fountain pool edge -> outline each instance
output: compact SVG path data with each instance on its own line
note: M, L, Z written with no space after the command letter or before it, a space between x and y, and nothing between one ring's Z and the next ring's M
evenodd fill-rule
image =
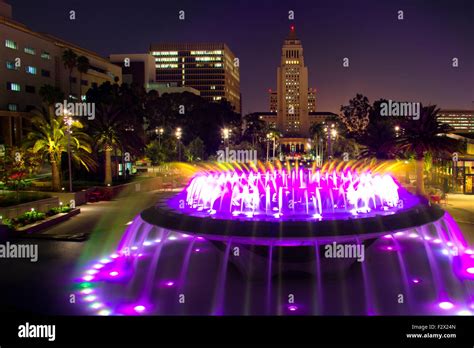
M419 204L406 210L390 215L380 215L373 217L355 217L350 219L332 220L282 220L278 221L261 219L235 219L229 220L212 217L203 217L188 215L171 208L168 204L169 197L163 197L155 206L148 208L141 212L141 217L145 222L159 227L205 237L209 239L227 239L232 237L243 238L250 238L254 241L259 238L270 239L290 240L299 238L312 239L324 237L337 237L384 233L399 230L416 227L436 221L443 217L445 213L443 209L436 205Z

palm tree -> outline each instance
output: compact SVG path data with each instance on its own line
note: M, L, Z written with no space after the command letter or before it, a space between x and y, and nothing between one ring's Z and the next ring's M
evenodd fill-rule
M265 128L266 132L266 139L267 143L269 141L273 143L272 146L272 158L275 158L275 155L277 140L281 137L281 133L272 125L270 126L266 126Z
M107 82L99 86L89 89L87 93L88 101L96 104L96 114L93 122L88 123L90 133L94 140L98 151L104 152L105 160L105 184L112 184L112 175L111 158L113 150L119 150L123 153L128 152L133 155L140 153L143 147L142 130L143 111L142 106L143 103L138 92L126 84L120 86Z
M112 151L116 148L122 147L122 142L127 124L122 116L122 109L116 104L99 104L96 110L96 117L93 123L90 125L94 141L99 150L104 152L105 160L104 167L105 165L105 176L104 185L112 185L112 164L111 159Z
M245 127L244 134L244 138L250 139L254 148L259 138L261 138L265 131L266 123L260 117L257 113L251 113L253 114L248 114L244 116L244 123Z
M397 147L399 151L408 152L413 153L415 158L416 176L416 188L418 194L425 194L423 170L425 157L428 152L439 155L443 153L450 153L456 149L458 145L457 141L445 135L451 131L451 126L438 122L437 117L438 110L435 105L425 107L420 107L420 120L407 119L401 123L402 133L397 140Z
M357 141L364 147L359 155L364 158L375 158L384 160L395 158L395 134L393 122L387 121L383 119L373 119L368 125L363 134L358 135Z
M60 89L60 88L49 85L47 84L40 87L39 92L40 97L41 97L43 102L47 105L49 110L48 110L50 114L53 113L53 107L55 103L62 102L64 99L64 94Z
M90 68L90 63L88 58L84 56L79 56L77 59L77 69L80 75L79 82L79 99L82 95L82 78L83 74L87 74L87 73Z
M72 80L71 82L72 77L72 73L73 69L77 66L77 54L73 51L71 49L67 49L63 52L62 59L65 68L68 69L69 73L69 95L73 94L72 93Z
M325 133L324 134L324 129L325 125L322 123L314 123L310 126L310 130L309 131L312 138L317 140L319 138L324 137Z
M31 148L34 154L38 154L48 161L51 165L52 177L52 190L59 191L61 187L60 171L61 165L61 156L63 152L67 152L68 146L67 126L63 117L57 117L53 114L48 112L44 107L40 110L35 110L34 115L31 119L31 129L24 145ZM74 121L71 126L71 132L70 136L71 144L71 152L72 160L89 170L95 167L95 162L89 154L92 152L91 147L91 139L86 133L79 131L84 126L78 121Z

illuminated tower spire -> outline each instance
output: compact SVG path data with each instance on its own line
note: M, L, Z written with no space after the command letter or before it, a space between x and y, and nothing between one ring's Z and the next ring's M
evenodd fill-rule
M277 93L278 97L277 120L277 128L284 133L294 135L305 136L309 136L308 91L308 71L304 64L303 48L301 42L296 35L295 27L292 24L288 35L284 42L282 49L281 62L277 70Z

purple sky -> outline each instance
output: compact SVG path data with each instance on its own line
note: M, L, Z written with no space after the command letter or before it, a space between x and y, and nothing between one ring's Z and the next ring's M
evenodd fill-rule
M240 0L236 1L193 0L185 1L108 0L54 1L8 0L13 7L13 17L35 30L47 32L107 56L112 53L135 53L146 52L151 42L225 42L240 59L241 69L241 86L244 113L268 110L268 88L276 88L276 68L279 63L282 43L292 23L288 19L288 10L295 11L294 25L298 36L303 43L306 64L309 70L309 84L318 90L317 111L336 111L357 93L364 93L371 101L381 98L432 103L444 108L474 108L474 0L421 0L391 1L387 0L277 1ZM181 8L186 11L186 21L178 21L178 12ZM77 21L69 21L68 11L76 10ZM343 57L350 58L350 68L342 68ZM459 68L453 68L451 62L453 57L459 58ZM401 21L397 20L397 10L403 10L405 19Z

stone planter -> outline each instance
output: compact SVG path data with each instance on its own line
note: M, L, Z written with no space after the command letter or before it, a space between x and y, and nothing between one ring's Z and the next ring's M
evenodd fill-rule
M41 220L34 223L19 228L15 230L10 230L10 236L15 237L29 235L45 229L56 225L64 221L65 221L71 217L78 215L80 213L80 209L76 208L67 213L60 213L47 218L45 220Z
M52 208L59 206L59 201L58 197L52 197L25 203L19 204L14 206L4 207L0 208L0 215L4 219L11 219L21 215L26 212L31 210L32 208L39 212L46 212Z

